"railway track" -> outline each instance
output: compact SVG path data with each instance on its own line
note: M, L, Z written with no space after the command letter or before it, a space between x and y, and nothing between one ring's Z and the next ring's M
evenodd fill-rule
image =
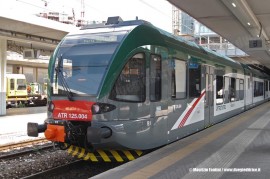
M55 146L51 145L47 145L45 146L40 147L36 148L33 148L17 152L5 154L4 155L0 155L0 160L5 160L10 159L17 158L21 156L36 152L44 150L48 150L53 148Z
M31 146L44 143L49 143L47 142L49 141L44 138L38 138L40 139L36 139L29 141L25 141L17 143L16 143L5 145L0 146L0 152L6 151L8 150L12 150L17 148L21 148L29 146Z
M82 167L83 164L84 166L85 161L81 160L78 160L70 163L55 167L51 169L34 174L25 177L22 179L30 179L43 178L47 178L53 176L63 176L67 175L68 171L72 170L75 167Z
M54 147L53 144L49 143L47 140L43 139L37 139L33 141L26 141L14 144L10 144L2 146L0 146L0 160L12 159L21 156L31 153L39 151L44 150L50 149ZM46 144L41 146L35 147L32 146L37 145L38 144ZM9 151L13 151L14 152L9 152ZM27 149L24 149L25 148ZM17 149L19 150L16 150ZM15 150L17 151L14 151Z

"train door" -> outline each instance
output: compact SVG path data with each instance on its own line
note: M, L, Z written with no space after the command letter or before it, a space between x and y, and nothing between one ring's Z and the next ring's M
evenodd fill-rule
M168 89L168 78L167 74L168 62L166 61L162 61L161 55L157 54L150 54L150 65L149 72L147 75L147 96L149 97L150 107L150 119L148 122L149 133L148 135L149 139L154 146L162 145L167 142L167 118L168 102L167 97Z
M213 105L214 101L214 95L213 90L214 84L213 86L214 78L214 67L205 65L203 67L203 74L204 80L201 81L205 84L202 86L205 86L205 93L204 108L205 127L207 127L212 124L213 124L213 119L214 109Z
M252 88L251 77L253 76L249 75L245 75L245 106L247 106L251 104L252 102L252 94L253 96L252 92Z
M148 81L149 87L149 99L151 104L150 109L150 117L154 119L154 120L158 120L159 117L167 115L167 111L168 107L167 100L167 90L166 86L168 85L166 81L161 79L167 79L167 76L163 76L166 74L165 69L166 68L162 68L162 63L161 56L156 54L151 54L150 57L150 66L149 83ZM162 95L165 99L162 100Z

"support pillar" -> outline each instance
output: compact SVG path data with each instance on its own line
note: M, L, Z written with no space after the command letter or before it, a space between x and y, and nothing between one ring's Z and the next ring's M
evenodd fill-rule
M0 38L0 116L2 115L6 115L6 78L5 76L6 72L6 68L7 50L7 40L3 39Z

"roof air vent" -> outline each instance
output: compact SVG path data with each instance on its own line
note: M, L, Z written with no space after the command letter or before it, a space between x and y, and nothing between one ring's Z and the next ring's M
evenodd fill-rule
M123 22L122 18L120 16L117 16L113 17L108 17L106 25L117 24L120 22Z

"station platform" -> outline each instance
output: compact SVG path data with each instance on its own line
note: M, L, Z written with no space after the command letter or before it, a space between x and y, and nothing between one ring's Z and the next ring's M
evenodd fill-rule
M0 116L0 146L24 141L33 140L33 137L29 137L27 134L27 123L30 122L35 122L41 124L42 124L47 117L46 108L47 107L35 107L33 108L20 108L8 109L7 111L7 115L3 116ZM40 138L44 138L44 134L43 133L39 135Z
M159 179L171 179L182 178L187 179L208 178L237 178L241 179L252 178L269 178L270 174L269 166L270 162L270 101L248 111L215 125L197 133L173 143L142 157L101 174L92 178L96 179L103 178L117 179L121 178L128 179L148 178Z

